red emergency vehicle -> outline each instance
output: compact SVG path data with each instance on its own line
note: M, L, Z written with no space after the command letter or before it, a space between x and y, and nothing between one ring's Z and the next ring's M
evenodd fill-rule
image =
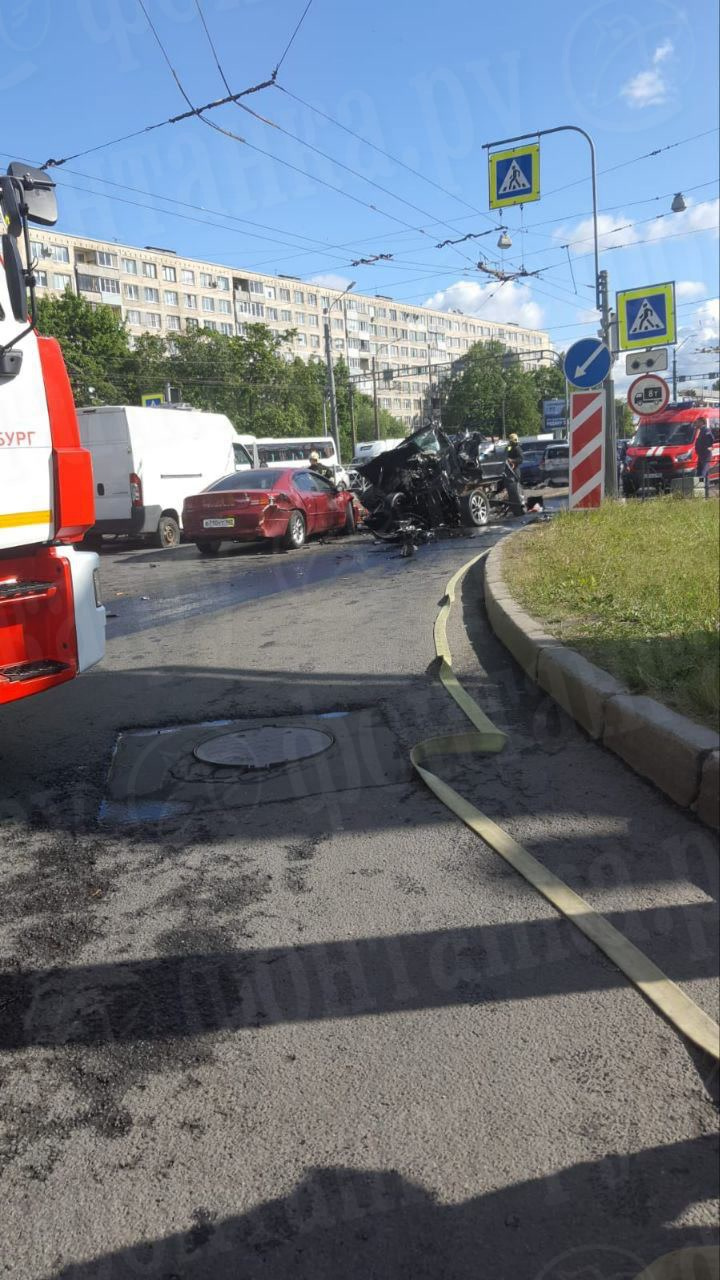
M81 446L73 396L60 349L55 340L36 335L33 267L23 268L17 244L22 235L28 264L30 260L28 221L51 226L58 219L54 183L45 172L14 162L0 179L0 212L3 230L0 249L0 704L15 701L68 681L100 660L104 653L105 615L99 593L99 561L95 552L76 549L95 520L91 455Z
M696 475L698 464L696 445L701 425L706 422L713 434L709 482L718 482L720 471L720 410L716 407L689 402L670 405L663 410L641 420L635 435L628 446L623 474L623 489L626 496L634 496L645 490L653 492L670 491L681 486L678 482Z

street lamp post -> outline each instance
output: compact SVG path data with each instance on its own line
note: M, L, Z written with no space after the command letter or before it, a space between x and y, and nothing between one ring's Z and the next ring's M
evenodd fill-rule
M325 347L326 355L328 389L330 402L331 422L331 427L337 456L340 460L340 449L339 428L332 351L332 343L330 329L330 312L347 294L354 286L356 282L352 281L340 295L327 307L323 309Z
M609 285L607 271L600 271L599 254L597 183L595 146L592 137L581 127L573 125L562 125L484 144L485 150L499 146L541 137L560 132L574 132L580 134L587 141L590 151L592 196L595 285L596 305L601 314L600 338L612 352L611 335L611 316L609 302ZM614 392L614 381L609 377L605 384L606 410L605 435L605 493L613 497L617 495L616 440Z

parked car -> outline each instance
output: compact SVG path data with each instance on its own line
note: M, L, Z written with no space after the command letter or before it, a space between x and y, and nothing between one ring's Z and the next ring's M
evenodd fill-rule
M521 438L520 443L523 453L523 459L519 469L519 477L523 486L532 487L542 482L542 463L546 446L542 445L531 448L525 447Z
M292 550L301 547L309 536L330 531L351 535L356 529L355 499L351 493L338 489L328 481L308 470L265 468L222 476L201 493L187 497L183 509L183 522L187 538L194 541L202 555L216 555L223 541L271 541Z
M552 485L569 483L569 447L566 443L548 445L543 456L541 466L541 483Z

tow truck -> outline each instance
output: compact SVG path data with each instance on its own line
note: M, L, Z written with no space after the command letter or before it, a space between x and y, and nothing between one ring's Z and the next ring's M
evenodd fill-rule
M669 405L663 410L647 416L640 424L627 449L622 479L624 496L630 497L648 493L669 492L686 488L691 490L698 463L696 444L703 419L713 432L714 440L711 453L709 479L711 483L717 483L720 473L720 410L715 406L701 405L693 400Z
M95 519L91 456L81 445L73 395L60 347L54 339L37 335L35 292L28 223L52 226L57 220L56 186L46 172L14 161L0 178L0 416L0 704L15 702L66 682L99 662L105 651L105 613L100 596L98 555L78 548ZM18 244L22 236L27 267L23 267Z

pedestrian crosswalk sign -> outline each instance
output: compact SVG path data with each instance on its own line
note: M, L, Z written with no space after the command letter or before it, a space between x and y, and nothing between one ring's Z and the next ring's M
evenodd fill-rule
M539 142L510 150L489 153L489 206L496 209L540 199Z
M676 342L675 299L674 281L617 292L616 298L616 312L618 320L619 347L624 350L672 344Z

